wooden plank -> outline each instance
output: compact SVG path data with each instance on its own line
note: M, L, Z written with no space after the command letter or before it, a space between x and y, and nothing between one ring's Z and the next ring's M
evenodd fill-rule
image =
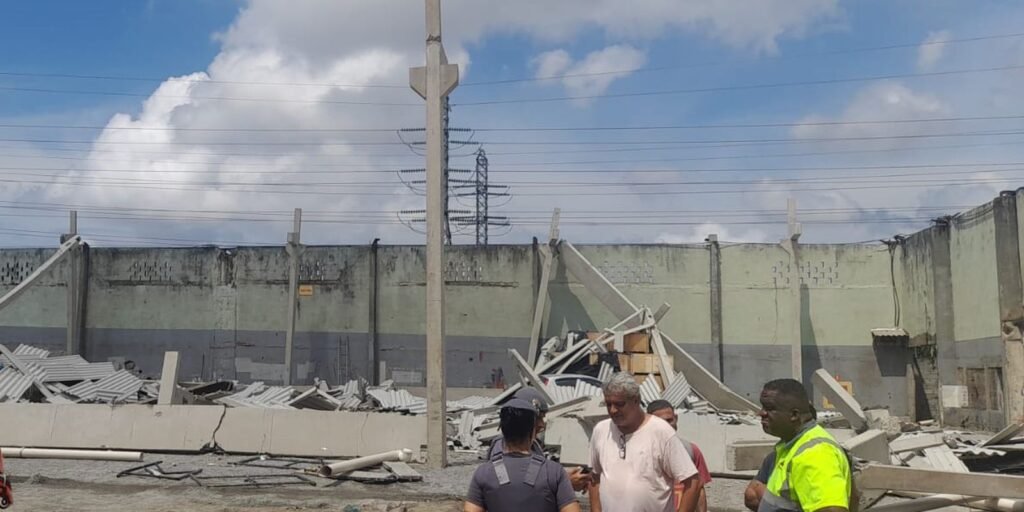
M994 474L972 473L959 473L943 471L878 465L870 465L861 471L858 483L860 489L882 489L894 491L909 491L936 494L960 494L970 496L1024 499L1024 477Z
M396 476L399 481L421 481L423 478L421 474L404 462L392 461L394 462L383 462L384 467Z

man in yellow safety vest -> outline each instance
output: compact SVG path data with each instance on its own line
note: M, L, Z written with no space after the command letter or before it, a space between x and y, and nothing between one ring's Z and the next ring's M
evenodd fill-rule
M780 438L775 447L775 462L757 512L849 512L851 508L851 471L850 462L844 450L827 431L816 423L806 389L800 382L792 379L779 379L766 383L760 396L762 409L759 414L764 432Z

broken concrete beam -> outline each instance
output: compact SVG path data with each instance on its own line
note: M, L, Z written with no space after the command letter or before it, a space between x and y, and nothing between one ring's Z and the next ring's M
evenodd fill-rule
M755 471L760 468L766 456L773 451L776 443L769 440L741 440L728 444L726 452L726 466L729 471Z
M949 472L964 473L970 472L967 467L947 445L931 447L923 449L924 456L930 466L936 469Z
M824 369L819 369L813 373L813 380L816 385L820 386L820 390L836 407L850 423L853 429L859 433L864 432L869 426L868 420L860 404Z
M862 489L883 489L893 491L908 491L935 494L945 493L984 497L994 497L1018 499L1024 498L1024 477L994 474L976 473L962 473L871 464L862 470L858 480L858 487Z
M636 314L638 308L627 298L610 282L568 241L563 240L559 244L559 253L564 264L570 273L607 308L619 319L625 319ZM639 324L638 319L627 322L626 327L632 327Z
M168 405L179 404L181 396L177 386L179 370L179 364L180 360L178 351L169 351L164 353L164 359L160 383L160 388L157 403L159 405Z
M567 417L551 419L547 424L545 431L545 444L560 447L560 453L559 462L564 465L590 465L589 433L579 419Z
M872 429L858 435L853 438L842 443L842 445L848 452L854 456L868 461L877 462L888 464L891 463L891 454L886 432L879 430Z
M945 444L944 435L940 433L932 433L928 434L904 435L894 440L889 444L892 451L897 453L911 451L916 451L931 447Z
M540 377L515 349L509 349L508 352L518 367L521 377L525 378L531 386L537 390L549 406L556 403L553 397L549 394L545 384Z
M1020 433L1024 431L1024 423L1012 423L990 438L982 442L980 446L984 447L987 446L996 445L1013 438Z
M666 353L674 356L675 370L685 376L692 389L718 409L723 410L756 412L761 408L729 388L699 363L676 343L665 332L660 332L661 337L665 343Z
M869 409L864 411L865 417L867 418L870 428L884 431L893 436L897 435L901 433L901 426L900 421L897 417L892 417L888 409Z
M200 452L206 446L220 446L226 453L249 454L271 453L284 456L339 457L365 456L404 445L418 451L425 442L425 417L371 412L349 412L177 405L170 406L80 404L0 404L0 418L19 418L0 429L0 446L26 446L50 448L135 450L143 451Z

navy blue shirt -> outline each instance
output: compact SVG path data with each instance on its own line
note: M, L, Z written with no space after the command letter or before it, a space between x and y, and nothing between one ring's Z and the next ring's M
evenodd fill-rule
M505 453L502 458L508 474L510 482L505 485L500 485L493 463L489 460L478 467L474 474L468 490L467 501L483 508L489 512L557 512L567 505L575 502L576 498L567 474L561 465L545 458L532 487L524 482L527 469L533 461L532 455Z

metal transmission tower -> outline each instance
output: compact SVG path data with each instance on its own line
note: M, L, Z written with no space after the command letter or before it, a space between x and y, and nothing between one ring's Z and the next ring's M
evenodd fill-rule
M464 215L451 216L451 220L459 225L470 225L475 227L476 245L488 245L489 228L493 226L510 228L508 216L493 216L489 214L490 197L510 197L507 185L490 185L488 179L488 171L489 163L484 149L480 148L476 154L476 165L471 179L453 179L450 188L455 190L453 196L458 197L473 197L475 201L475 210L472 216Z
M449 126L450 108L445 100L442 109L442 134L443 224L444 242L450 246L454 235L475 234L477 245L487 245L489 236L499 236L489 232L491 227L508 228L503 234L511 230L508 217L489 215L490 199L494 197L510 197L507 185L491 185L488 180L488 159L482 148L470 154L455 154L456 157L476 156L475 169L450 168L451 148L456 150L470 146L480 146L479 142L473 141L474 131L468 128L453 128ZM406 186L419 195L425 195L424 168L398 170L398 177ZM423 232L418 226L426 224L425 209L403 210L399 213L399 220L414 231ZM410 134L418 134L426 132L421 128L409 128L398 130L398 137L416 154L420 155L425 141L408 139ZM450 201L453 197L466 209L455 209ZM457 140L451 137L455 134L461 134Z

